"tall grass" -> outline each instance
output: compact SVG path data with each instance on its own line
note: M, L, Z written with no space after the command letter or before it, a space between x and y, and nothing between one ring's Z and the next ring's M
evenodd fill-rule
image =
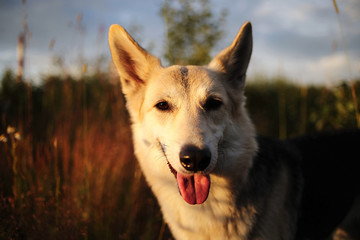
M157 204L145 183L133 155L128 118L124 106L124 101L119 84L111 84L101 76L78 79L55 77L46 78L42 86L37 88L23 83L17 83L11 73L6 73L3 79L0 98L2 115L0 153L0 239L55 239L155 239L161 231L162 219ZM27 94L29 88L31 95Z
M16 81L15 75L6 71L1 82L0 97L1 124L0 129L0 239L168 239L172 237L164 224L156 201L146 184L133 155L132 143L128 117L119 83L109 81L108 75L97 75L75 79L68 77L51 76L43 79L43 83L38 87ZM263 82L255 80L247 86L248 108L258 131L262 135L286 137L322 130L351 127L356 127L356 117L352 114L353 110L350 85L343 84L332 90L321 87L301 87L282 81ZM360 82L355 82L356 90L360 89ZM285 122L285 127L280 126Z

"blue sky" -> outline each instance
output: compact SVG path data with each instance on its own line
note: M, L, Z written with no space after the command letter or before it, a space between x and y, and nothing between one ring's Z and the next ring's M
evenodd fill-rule
M254 49L248 73L249 79L257 76L270 77L284 75L299 83L331 84L340 79L345 79L349 77L349 61L353 77L360 77L360 0L338 0L340 12L340 19L348 50L348 56L344 53L338 19L331 0L227 0L210 0L215 15L225 8L228 12L225 25L225 36L216 47L213 54L230 44L242 24L249 20L253 23ZM109 26L114 23L123 25L143 47L150 49L152 54L162 58L165 47L165 25L159 14L159 9L165 0L85 0L26 0L26 8L28 27L31 34L27 45L25 77L36 81L43 74L59 71L53 62L54 57L60 56L65 60L64 65L69 72L75 72L79 70L79 56L83 56L89 64L98 56L102 54L110 62L110 56L107 43L107 31ZM17 38L22 29L22 19L23 11L21 0L0 0L0 72L7 68L16 69L16 52ZM82 17L81 25L77 23L76 18L81 13ZM50 42L55 40L53 47L49 48Z

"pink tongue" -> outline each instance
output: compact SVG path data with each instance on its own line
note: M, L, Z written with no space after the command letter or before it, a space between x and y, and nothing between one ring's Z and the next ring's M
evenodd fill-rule
M190 176L182 175L182 174L178 172L177 175L177 181L178 185L181 195L186 202L190 204L202 204L207 198L209 193L210 185L210 179L209 175L207 175L195 174Z

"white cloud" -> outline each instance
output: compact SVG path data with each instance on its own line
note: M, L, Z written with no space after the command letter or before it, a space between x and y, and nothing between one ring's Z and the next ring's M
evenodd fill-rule
M323 84L332 85L337 84L342 80L349 81L349 76L348 63L345 54L339 52L314 58L299 58L288 56L281 57L268 52L260 52L262 53L257 52L253 57L250 64L248 74L250 79L259 75L266 76L269 78L273 78L279 76L285 76L287 79L300 84ZM350 62L353 79L360 77L360 57L350 57Z
M358 67L360 63L359 59L349 58L349 62L347 56L343 53L338 52L327 56L321 57L317 59L307 62L305 66L307 71L310 73L316 74L320 76L330 82L336 82L340 80L348 80L352 77L359 77Z
M325 56L316 61L316 65L315 63L313 68L323 70L321 71L327 70L330 72L332 71L337 72L340 70L345 69L347 64L347 62L345 54L341 53L338 53L327 56Z

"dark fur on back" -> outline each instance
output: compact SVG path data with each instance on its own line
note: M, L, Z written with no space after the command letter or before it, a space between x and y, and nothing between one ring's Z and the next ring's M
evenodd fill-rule
M327 239L348 213L359 191L360 175L358 170L360 139L360 130L350 130L325 133L316 135L291 139L283 141L270 139L265 137L258 137L259 150L249 176L249 189L258 191L251 194L256 202L265 197L271 192L279 176L279 168L287 168L290 174L288 190L288 197L285 203L286 207L297 220L297 226L290 226L296 233L296 239ZM258 226L254 226L250 239L261 231L262 214L270 210L265 208L257 214Z
M304 187L298 227L298 236L303 238L312 239L320 239L325 238L338 226L348 213L356 196L360 193L359 182L360 184L359 164L360 130L348 130L344 131L332 132L289 140L289 143L297 148L301 154L302 160L302 172L304 179Z

